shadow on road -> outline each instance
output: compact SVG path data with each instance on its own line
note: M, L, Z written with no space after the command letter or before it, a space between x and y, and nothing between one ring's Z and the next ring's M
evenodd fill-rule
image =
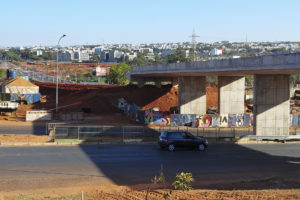
M195 186L200 188L219 189L246 189L293 188L300 189L300 183L294 182L300 180L300 149L298 144L250 145L220 144L211 144L206 152L199 152L195 150L191 150L181 149L174 152L162 151L157 146L151 145L100 145L91 149L89 146L80 146L81 149L105 176L118 185L125 185L148 184L152 178L160 172L161 165L163 165L163 171L168 182L172 182L176 174L180 172L191 172L196 180Z

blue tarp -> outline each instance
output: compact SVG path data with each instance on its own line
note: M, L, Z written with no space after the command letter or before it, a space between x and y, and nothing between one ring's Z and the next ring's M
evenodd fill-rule
M38 92L37 94L33 94L33 103L41 102L40 101L40 95Z
M24 100L28 103L26 104L32 104L40 102L40 94L38 93L36 94L11 94L10 97L10 101L15 102L19 101Z
M25 96L25 100L27 100L27 104L32 104L36 103L40 101L40 94L26 94Z

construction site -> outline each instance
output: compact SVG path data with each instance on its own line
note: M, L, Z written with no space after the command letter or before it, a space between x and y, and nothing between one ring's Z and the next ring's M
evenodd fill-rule
M164 156L172 162L178 162L178 155L182 161L179 168L186 169L186 162L193 162L188 164L196 180L193 184L194 189L187 193L187 199L216 199L220 197L244 199L266 197L272 199L297 199L300 191L292 189L300 186L292 178L283 180L281 172L285 166L283 158L278 160L278 166L280 173L275 174L266 167L262 169L263 178L259 179L256 172L257 167L251 168L246 166L252 166L247 156L253 155L273 162L272 156L251 149L251 145L245 146L244 136L253 134L252 121L253 102L252 101L253 91L252 87L245 87L245 110L243 114L225 115L219 114L219 89L217 85L205 84L207 113L196 115L188 114L182 115L178 113L178 87L169 84L163 85L159 88L150 83L141 88L134 84L124 86L114 85L95 85L62 83L58 83L58 93L56 93L56 83L31 81L22 76L18 76L14 70L7 70L7 78L1 83L1 108L0 125L3 131L19 127L21 133L26 132L25 126L29 126L33 129L46 128L46 132L29 134L0 134L0 146L21 145L41 145L46 147L34 147L38 155L31 155L24 150L22 165L30 161L30 156L37 158L34 165L41 165L47 174L44 178L44 172L38 172L39 175L32 175L35 166L30 166L27 172L11 171L8 176L16 182L3 183L0 179L0 187L4 192L4 199L20 199L20 193L26 199L30 199L31 195L28 191L33 191L37 199L77 199L83 196L89 199L144 199L145 195L152 199L162 199L168 191L165 187L172 179L170 174L166 173L167 183L151 186L153 191L149 192L147 181L151 179L154 172L153 167L159 166L164 161ZM215 159L225 158L218 165L226 166L228 159L233 163L224 168L223 175L216 176L217 172L205 172L205 179L213 179L206 181L202 180L204 175L199 172L199 167L203 161L199 156L198 152L179 151L171 158L163 152L157 150L155 144L160 132L166 130L181 130L188 131L198 137L205 137L213 147L207 151L212 152L209 170L215 167ZM291 121L290 134L296 134L298 130L298 90L294 89L291 95ZM68 171L56 174L56 161L50 159L45 163L42 157L50 155L48 145L57 145L52 152L55 157L62 152L62 160L67 160L66 164L57 164ZM121 170L115 169L116 163L120 162L119 154L128 164L128 159L142 159L131 166L124 165ZM234 168L238 171L241 170L239 165L235 165L235 156L245 157L243 171L237 174L228 172ZM142 179L130 177L131 171L137 164L144 173L137 175ZM85 173L99 174L99 170L102 174L98 176L91 175L87 183ZM163 160L147 162L159 154ZM293 177L294 166L290 164L292 171L285 177ZM181 196L180 191L175 190L172 196ZM245 183L241 176L247 176L250 181ZM85 169L84 175L77 175L81 169ZM58 104L56 113L56 94L58 94ZM118 149L116 156L111 146ZM167 163L165 168L170 169L171 164ZM41 180L38 186L34 178ZM96 163L102 167L92 168ZM226 183L229 177L234 181ZM14 187L25 188L16 191ZM65 147L66 144L79 146ZM17 177L16 173L26 173ZM259 188L269 188L263 192ZM49 189L56 191L50 195ZM107 157L102 155L105 152L109 153ZM76 167L68 162L76 163ZM145 162L145 166L138 164ZM138 151L141 155L136 157ZM148 165L152 168L147 170ZM287 145L298 145L291 143ZM53 177L49 176L51 172Z

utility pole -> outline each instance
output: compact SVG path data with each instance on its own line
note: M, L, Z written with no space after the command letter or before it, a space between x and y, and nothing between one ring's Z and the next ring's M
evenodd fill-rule
M193 58L194 63L196 60L196 44L197 46L196 38L199 37L201 37L195 34L195 30L193 28L193 32L192 35L188 36L192 38L192 42L190 43L192 43L193 55L194 53Z
M56 61L56 115L58 111L58 56L59 48L59 44L62 38L63 38L67 35L63 34L59 39L57 44L57 48Z

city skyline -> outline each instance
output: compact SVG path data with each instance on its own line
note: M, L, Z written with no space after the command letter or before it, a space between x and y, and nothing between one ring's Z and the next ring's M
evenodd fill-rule
M129 43L133 44L175 42L190 42L193 29L199 37L196 42L210 43L225 40L232 42L252 41L256 42L271 41L299 41L300 29L300 14L297 10L300 5L296 0L291 0L283 2L267 0L263 2L258 1L242 2L233 0L224 2L220 1L209 2L191 1L186 2L180 1L171 1L167 0L162 2L156 0L149 2L132 1L128 2L117 0L113 2L88 0L89 1L66 1L60 2L56 0L44 2L32 0L24 2L15 0L1 3L2 30L0 34L0 46L55 46L59 37L63 34L68 35L60 44L64 46L73 45L116 44Z

